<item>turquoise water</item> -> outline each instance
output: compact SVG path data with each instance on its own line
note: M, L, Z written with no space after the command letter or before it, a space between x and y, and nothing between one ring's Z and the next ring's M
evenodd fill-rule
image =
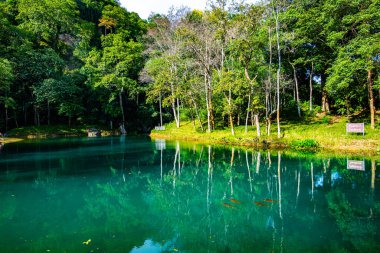
M290 155L285 152L258 151L167 141L151 140L147 138L117 138L91 138L55 139L6 145L0 152L0 252L148 252L359 252L380 252L380 234L379 227L380 207L379 190L380 168L379 161L364 160L364 170L347 169L347 159L317 158L310 154L300 156ZM363 161L362 158L348 158L354 160Z

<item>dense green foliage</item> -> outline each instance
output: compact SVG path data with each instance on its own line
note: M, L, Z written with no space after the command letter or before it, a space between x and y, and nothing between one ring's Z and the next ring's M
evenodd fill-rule
M131 13L120 6L118 1L112 0L91 1L87 0L45 0L41 1L29 0L0 0L0 27L2 31L0 38L0 106L1 110L0 131L8 131L11 127L32 125L65 123L109 125L112 121L115 128L127 121L130 128L142 129L147 126L132 120L138 118L139 110L151 110L135 102L145 89L137 85L138 75L144 64L142 36L146 33L147 23L140 19L136 13ZM126 120L121 119L121 109L125 109ZM139 121L146 121L149 127L148 117Z
M283 136L279 122L285 119L296 121L303 120L318 112L347 115L350 122L358 115L374 129L376 125L376 107L379 103L380 87L380 27L379 0L338 1L322 0L300 0L290 1L272 0L253 5L239 4L235 1L217 0L210 1L207 10L172 9L167 15L155 14L145 21L125 9L115 0L92 1L88 0L0 0L0 122L0 131L6 131L13 127L56 123L79 124L98 124L115 128L123 126L132 131L147 131L162 121L167 122L174 119L179 128L183 119L193 120L201 131L212 131L219 128L229 127L233 136L235 126L245 124L246 133L250 124L257 126L257 135L261 136L260 124L265 123L267 135L270 133L271 123L276 117L279 137Z

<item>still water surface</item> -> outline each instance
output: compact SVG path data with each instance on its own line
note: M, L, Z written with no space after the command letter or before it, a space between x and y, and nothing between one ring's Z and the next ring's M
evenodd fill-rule
M80 138L47 140L6 145L0 152L0 252L131 252L135 253L182 252L380 252L380 236L379 161L364 160L365 170L347 170L347 158L317 158L312 155L296 156L278 152L258 151L154 140L146 138Z

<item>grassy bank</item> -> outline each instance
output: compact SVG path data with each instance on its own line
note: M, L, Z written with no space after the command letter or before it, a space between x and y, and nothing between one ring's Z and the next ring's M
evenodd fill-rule
M298 150L307 149L311 149L333 153L346 154L378 155L380 151L380 129L371 129L367 124L365 128L365 136L358 134L346 134L346 123L344 119L335 117L328 121L324 119L317 119L307 123L301 123L283 122L281 126L282 134L282 138L277 138L277 126L272 123L272 131L269 137L264 132L266 126L262 126L262 134L260 138L257 138L256 129L250 126L246 135L245 132L245 126L239 126L235 128L235 136L232 136L230 128L218 129L210 133L205 133L195 128L193 122L182 122L181 128L176 128L175 124L171 123L166 126L166 131L159 131L153 130L151 136L156 138L175 139L188 140L206 143L212 143L227 144L243 146L278 148L289 148Z
M87 129L94 128L101 130L102 136L106 136L114 134L114 133L104 128L96 126L91 126L85 125L68 127L67 125L54 125L48 126L44 125L38 127L34 126L18 128L13 129L6 133L8 136L17 138L28 139L41 138L64 137L87 136Z
M24 140L20 138L13 138L3 137L5 138L0 138L0 142L1 144L5 144L17 142Z

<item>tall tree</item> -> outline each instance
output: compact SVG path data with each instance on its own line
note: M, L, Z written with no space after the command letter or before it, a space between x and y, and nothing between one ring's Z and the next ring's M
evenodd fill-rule
M367 89L367 93L370 115L371 128L375 128L375 100L373 90L373 85L377 75L376 66L379 66L379 56L380 46L378 42L380 37L380 15L378 11L380 5L380 1L372 1L362 0L354 3L347 1L343 1L339 6L327 0L325 8L332 10L335 16L334 21L334 28L329 37L331 46L338 48L338 54L330 71L328 79L329 90L337 95L341 90L347 93L340 93L345 95L345 104L348 116L349 114L351 96L355 95L355 91L360 90L361 84L366 83Z
M88 82L95 87L102 87L109 91L109 101L111 102L115 100L119 101L120 114L122 118L121 123L121 129L125 129L126 119L124 105L125 107L124 97L126 92L128 97L136 97L136 93L138 92L137 85L138 75L143 65L143 60L142 56L143 46L141 43L132 41L125 41L122 34L109 34L106 36L102 37L102 51L95 50L90 53L86 61L86 64L83 69L83 73L89 76Z

